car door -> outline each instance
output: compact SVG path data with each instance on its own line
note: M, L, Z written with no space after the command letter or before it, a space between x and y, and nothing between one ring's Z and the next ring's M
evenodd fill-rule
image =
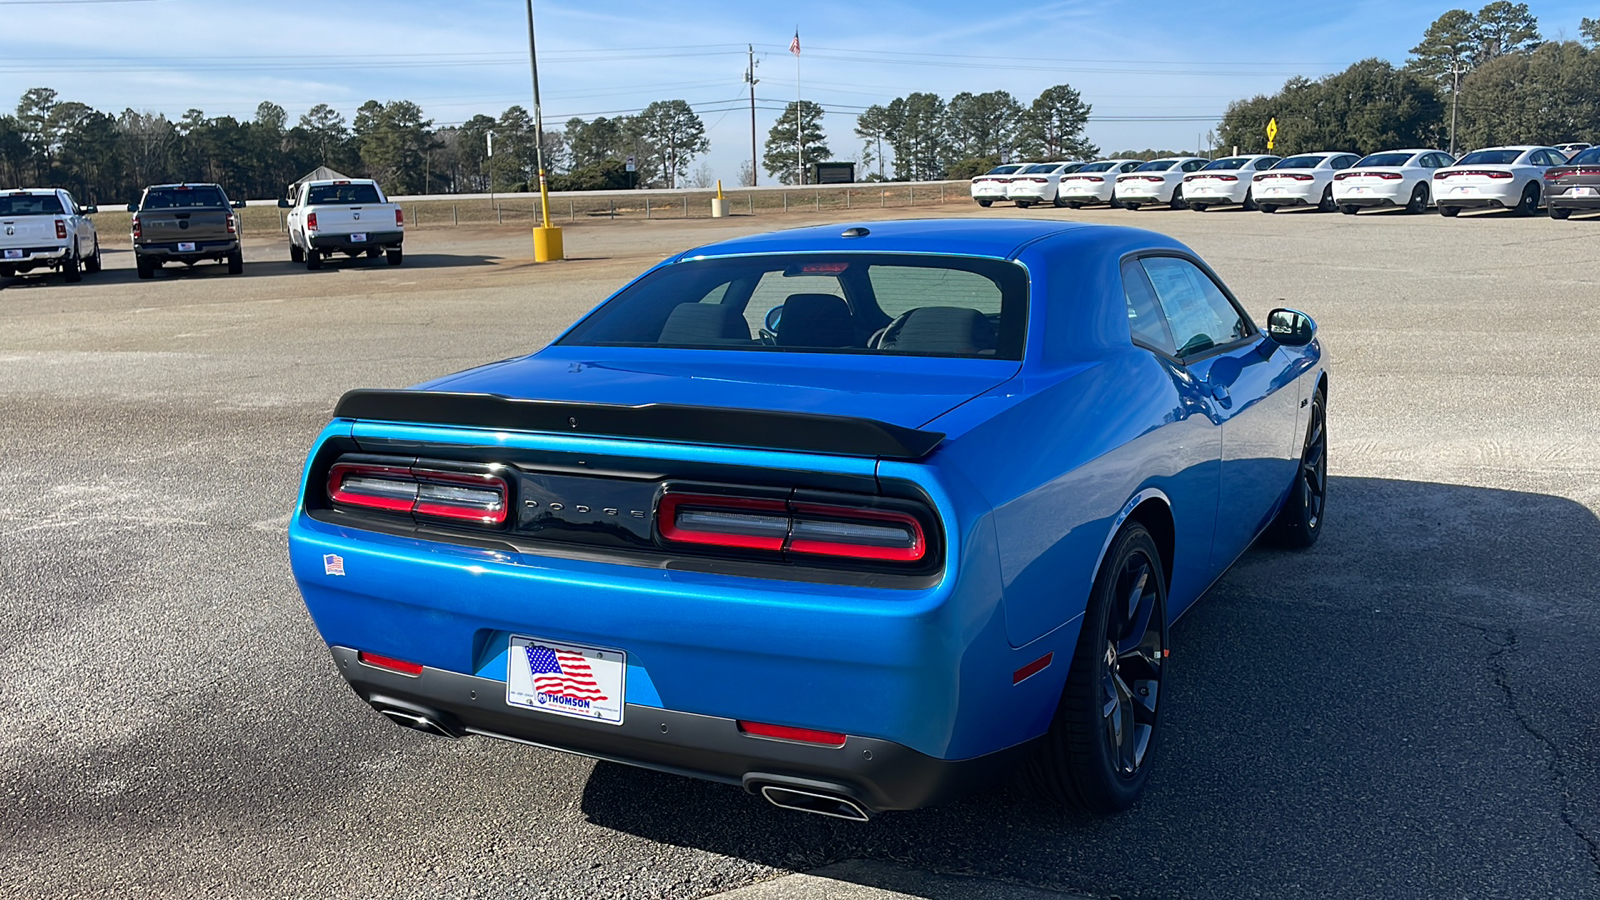
M1231 564L1266 526L1292 482L1298 447L1296 441L1301 400L1290 355L1256 327L1211 272L1184 256L1160 255L1140 259L1177 346L1176 357L1205 394L1213 419L1220 425L1222 442L1218 501L1210 568L1214 577Z

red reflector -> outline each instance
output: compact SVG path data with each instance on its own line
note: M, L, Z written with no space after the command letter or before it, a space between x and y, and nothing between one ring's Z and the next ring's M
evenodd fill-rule
M846 742L846 734L809 729L751 722L739 720L737 724L741 732L751 736L836 747L842 747Z
M358 654L358 661L363 664L409 676L419 676L424 668L421 664L408 662L366 652L361 650Z
M1013 675L1013 685L1018 684L1048 667L1053 659L1053 652L1052 652L1015 671Z

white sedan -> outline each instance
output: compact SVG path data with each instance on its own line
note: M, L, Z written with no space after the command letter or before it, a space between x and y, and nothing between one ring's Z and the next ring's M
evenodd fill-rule
M1333 187L1334 202L1342 213L1355 216L1362 208L1404 207L1409 214L1423 213L1432 203L1432 177L1438 169L1452 165L1455 160L1445 152L1429 149L1405 149L1372 154L1355 163L1353 167L1334 176Z
M1174 209L1185 209L1184 176L1200 170L1212 161L1197 157L1176 157L1153 160L1136 168L1130 173L1118 176L1116 190L1123 207L1135 211L1144 205L1167 204Z
M996 200L1007 200L1007 188L1011 175L1023 168L1023 164L1007 164L995 167L986 173L972 179L971 192L972 198L982 207L990 207Z
M1334 152L1318 152L1288 157L1275 164L1271 170L1254 176L1252 188L1257 206L1264 213L1274 213L1281 208L1291 206L1313 206L1324 212L1333 212L1336 208L1333 198L1332 185L1335 174L1354 165L1360 158L1357 154Z
M1085 165L1076 172L1062 178L1058 186L1058 195L1067 207L1075 209L1091 203L1107 203L1114 207L1120 205L1116 189L1116 179L1120 174L1130 172L1142 165L1143 160L1114 159L1094 162Z
M1247 155L1230 157L1214 160L1198 171L1184 176L1183 192L1190 208L1199 212L1220 205L1241 205L1247 210L1254 210L1256 206L1251 190L1253 174L1270 168L1282 158L1272 155Z
M1433 193L1439 214L1448 217L1456 216L1463 208L1489 208L1510 209L1520 216L1533 215L1543 202L1543 175L1548 168L1565 163L1566 158L1552 147L1523 145L1483 149L1466 154L1452 166L1436 171L1433 176Z
M1026 209L1037 203L1050 203L1058 207L1066 206L1059 194L1058 189L1062 176L1076 172L1084 166L1084 162L1073 161L1069 162L1056 162L1028 165L1012 176L1007 187L1007 195L1018 208Z

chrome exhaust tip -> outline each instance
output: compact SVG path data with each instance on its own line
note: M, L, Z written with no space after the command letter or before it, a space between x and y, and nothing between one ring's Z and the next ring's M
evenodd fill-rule
M760 791L762 796L777 807L858 822L868 822L871 816L864 807L848 797L771 784L761 786Z
M374 708L392 722L406 728L438 736L453 738L461 736L424 709L396 705L384 700L373 699L369 701Z

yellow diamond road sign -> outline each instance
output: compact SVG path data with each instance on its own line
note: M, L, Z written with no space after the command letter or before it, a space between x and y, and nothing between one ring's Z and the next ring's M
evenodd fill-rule
M1274 143L1278 132L1278 126L1275 118L1272 118L1269 122L1266 129L1267 141L1267 149L1271 151L1274 147Z

